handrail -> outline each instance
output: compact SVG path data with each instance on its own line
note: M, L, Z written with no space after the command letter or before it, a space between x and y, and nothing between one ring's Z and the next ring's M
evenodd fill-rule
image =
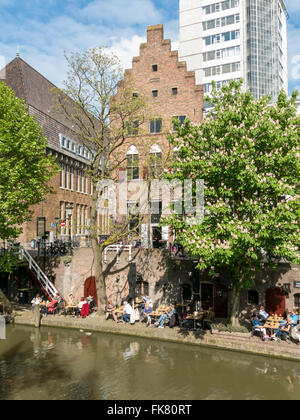
M19 257L20 261L25 259L28 263L29 267L36 275L38 280L45 291L49 297L53 299L59 294L53 283L50 281L46 275L39 266L29 253L21 246L19 246Z
M105 248L104 253L104 262L107 263L107 251L115 251L117 254L117 264L119 261L119 256L121 251L128 251L129 253L129 261L131 261L132 257L132 245L128 245L117 244L113 245L110 245Z

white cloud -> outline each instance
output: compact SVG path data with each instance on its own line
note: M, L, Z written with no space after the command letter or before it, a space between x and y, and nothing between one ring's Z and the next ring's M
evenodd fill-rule
M80 11L81 16L95 21L96 18L100 22L108 21L115 26L129 26L139 24L148 24L152 21L160 21L162 17L161 13L156 9L151 0L133 0L129 1L124 4L124 0L112 0L108 1L98 0L94 0L81 10Z

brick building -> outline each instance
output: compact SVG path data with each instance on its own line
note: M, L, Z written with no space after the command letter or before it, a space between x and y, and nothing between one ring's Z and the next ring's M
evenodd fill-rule
M187 70L186 63L178 61L178 51L172 51L170 39L164 39L164 32L163 25L147 27L147 42L140 45L140 55L132 59L132 68L125 71L125 83L127 76L137 91L133 92L133 97L142 94L149 108L149 117L142 123L136 121L136 127L131 127L128 131L129 136L121 152L127 162L127 181L133 181L147 179L159 178L163 169L168 167L167 157L172 158L173 150L170 150L170 145L167 139L168 134L174 132L172 118L177 117L182 124L187 117L194 123L198 123L202 120L203 112L203 88L195 84L195 73ZM139 237L146 248L156 238L154 246L168 242L169 238L168 228L159 228L159 221L162 204L159 198L152 201L152 208L151 223L145 219L140 228ZM138 204L128 195L128 212Z
M32 219L23 225L23 232L20 238L21 243L28 247L31 240L37 238L37 220L45 217L46 231L50 232L50 238L60 237L64 239L73 238L84 242L88 237L87 226L89 222L91 195L92 189L86 173L91 160L91 154L76 138L70 122L65 119L63 115L56 112L53 106L53 90L55 86L18 56L13 61L9 63L3 73L5 77L4 82L11 87L19 98L23 98L27 105L29 115L34 117L41 125L48 140L47 152L54 156L61 168L60 172L51 182L56 194L45 197L45 201L33 207L34 213ZM104 234L109 224L102 223Z

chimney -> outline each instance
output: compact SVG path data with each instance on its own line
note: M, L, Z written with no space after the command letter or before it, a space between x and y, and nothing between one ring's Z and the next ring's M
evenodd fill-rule
M161 24L159 25L149 26L147 29L147 43L150 44L161 44L164 38L164 32L163 25Z

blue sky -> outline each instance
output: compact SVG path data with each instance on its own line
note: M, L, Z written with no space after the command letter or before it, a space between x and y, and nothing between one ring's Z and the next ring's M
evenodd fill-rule
M107 45L118 55L124 67L130 67L132 57L139 54L139 44L145 40L146 26L155 24L163 23L165 27L165 36L173 41L173 48L178 48L178 0L30 0L0 0L0 55L4 56L7 62L15 57L19 45L21 57L57 85L61 86L66 74L64 51L68 52L87 49L91 47ZM290 90L296 87L300 90L300 0L285 0L290 16L288 27L289 75Z

